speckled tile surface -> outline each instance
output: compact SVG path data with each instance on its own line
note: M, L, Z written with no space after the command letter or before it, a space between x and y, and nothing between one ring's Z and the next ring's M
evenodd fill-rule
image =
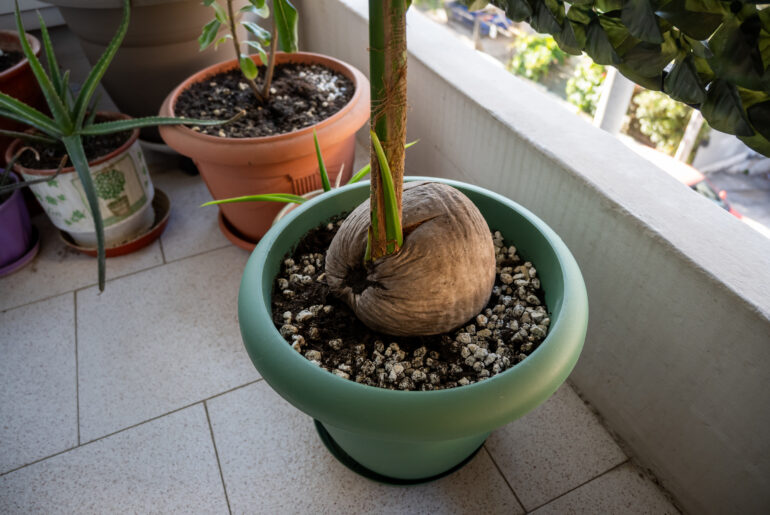
M201 208L201 204L212 199L200 175L190 176L172 167L173 163L166 160L152 163L154 184L166 193L172 201L171 213L167 227L161 238L165 260L169 262L200 253L231 245L219 229L217 219L218 208L214 207Z
M228 510L204 408L199 404L18 470L0 478L0 513L196 513L227 514Z
M650 480L648 480L632 463L627 463L574 490L533 512L538 515L571 515L605 513L614 513L632 515L674 515L680 513Z
M77 395L76 391L74 293L68 293L51 299L35 303L0 314L0 474L78 445L77 418Z
M77 293L81 441L88 441L255 380L259 377L242 345L237 320L237 292L247 254L240 249L230 246L109 283L104 293L98 295L94 287Z
M66 246L60 238L58 230L53 226L46 216L42 214L33 218L32 223L40 232L41 244L39 254L28 265L16 272L0 279L0 311L96 284L98 280L96 259L82 254ZM163 264L159 241L157 241L147 247L128 256L115 257L107 260L107 280Z
M520 419L492 433L485 445L527 510L531 510L613 468L628 459L584 403L566 383L545 403Z
M318 438L311 419L281 399L263 380L207 402L226 487L233 513L250 513L256 511L267 513L373 513L510 514L523 513L514 496L486 453L482 451L465 467L455 474L431 483L410 487L384 485L362 478L341 465L326 449Z

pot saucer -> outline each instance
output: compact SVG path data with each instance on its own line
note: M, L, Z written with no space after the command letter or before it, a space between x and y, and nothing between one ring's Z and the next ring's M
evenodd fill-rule
M167 195L161 189L155 188L155 194L152 202L152 206L155 216L153 224L149 231L131 240L109 248L105 249L106 257L115 257L131 253L139 250L145 247L157 239L163 232L167 224L170 213L170 202ZM68 246L80 252L93 257L97 257L97 248L78 246L67 233L63 231L59 231L60 238Z
M322 424L322 423L314 419L314 425L321 440L327 449L335 458L352 471L371 480L382 483L396 485L415 485L434 481L449 475L455 472L463 467L472 460L483 446L483 443L465 459L453 467L446 471L431 477L414 479L406 479L394 478L380 474L360 464L347 454L334 440Z
M218 217L219 228L229 241L241 248L250 252L253 251L257 243L249 240L242 236L224 217L220 210Z
M40 238L37 229L33 225L32 230L32 244L30 249L22 256L14 262L0 268L0 277L12 274L30 262L38 253L40 246Z

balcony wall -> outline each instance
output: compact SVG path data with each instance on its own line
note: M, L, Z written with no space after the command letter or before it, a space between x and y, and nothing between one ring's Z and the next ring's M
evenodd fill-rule
M419 144L408 151L407 173L461 179L504 194L535 212L558 232L573 251L583 271L589 293L591 316L585 349L571 380L643 466L653 471L686 511L694 513L766 513L770 506L770 445L767 436L770 414L770 241L628 150L624 145L571 113L536 88L479 55L419 13L409 13L409 139L421 138ZM302 18L301 47L342 58L364 71L368 70L366 0L308 0L298 2Z

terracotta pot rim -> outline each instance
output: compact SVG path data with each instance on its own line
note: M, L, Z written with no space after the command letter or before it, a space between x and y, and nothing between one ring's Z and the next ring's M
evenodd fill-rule
M11 67L1 72L0 73L0 80L13 76L25 67L29 65L28 59L24 56L21 61L20 61ZM30 44L35 55L39 57L42 47L40 41L34 36L28 33L26 33L27 39ZM0 30L0 34L6 34L14 36L18 39L18 31L5 29Z
M225 142L229 145L252 145L257 142L262 143L270 143L311 134L314 129L333 123L351 110L361 94L361 86L353 67L343 61L327 55L310 52L297 52L291 53L277 52L275 56L285 58L279 63L291 62L291 56L307 56L315 59L314 63L323 64L325 61L335 63L345 70L344 75L353 82L354 88L353 96L341 109L330 116L316 123L295 131L275 135L244 138L236 138L213 136L197 132L184 125L163 127L167 128L182 131L188 136L204 141L214 143L220 143ZM225 72L238 67L237 58L209 66L187 78L170 93L164 105L168 108L168 116L176 117L174 107L179 95L193 84L200 82L218 73ZM249 55L256 65L261 65L260 55Z
M127 151L137 140L139 136L139 129L133 129L131 135L125 143L115 150L106 155L88 162L89 166L98 165L119 155ZM56 169L34 169L26 168L17 163L14 166L14 171L29 175L37 175L44 176L55 175ZM123 113L105 112L98 111L96 116L109 120L131 119L131 117ZM17 147L21 144L21 140L17 138L9 145L6 151L5 156L6 161L9 161ZM75 172L75 168L71 166L62 170L61 174L67 174Z

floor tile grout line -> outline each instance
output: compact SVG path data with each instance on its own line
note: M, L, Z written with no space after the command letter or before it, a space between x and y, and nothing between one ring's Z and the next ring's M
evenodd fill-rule
M216 398L257 383L263 380L261 377L257 379L211 396L180 407L159 415L150 418L86 442L41 458L4 472L0 472L0 477L10 474L19 470L36 464L74 450L97 442L159 419L178 412L196 405Z
M519 505L526 514L526 509L508 479L499 466L485 443L483 447L493 464L511 491Z
M527 510L527 514L533 512L565 496L595 480L600 478L605 475L617 469L626 464L631 462L630 458L626 457L626 459L612 467L601 473L566 491L551 499L547 501L542 503L531 510Z
M210 432L212 442L216 458L221 480L224 494L227 503L228 509L229 514L232 515L232 511L227 490L217 446L213 430L213 426L211 420L208 408L207 401L203 401L203 404Z
M162 236L158 238L159 246L159 247L161 254L162 260L164 265L169 263L166 259L163 245L163 241Z
M74 310L74 332L75 354L75 375L76 397L76 414L77 436L77 443L79 447L81 444L80 417L79 394L79 365L78 342L78 328L77 305L77 292L73 292Z
M117 276L106 280L105 284L144 272L162 267L167 265L181 262L187 259L194 258L230 247L236 247L228 243L222 246L197 253L154 265L122 275ZM16 305L9 306L0 310L0 314L29 306L39 302L45 301L74 292L78 292L93 288L98 284L94 282L67 290L48 296L26 302ZM163 255L161 259L165 259Z

